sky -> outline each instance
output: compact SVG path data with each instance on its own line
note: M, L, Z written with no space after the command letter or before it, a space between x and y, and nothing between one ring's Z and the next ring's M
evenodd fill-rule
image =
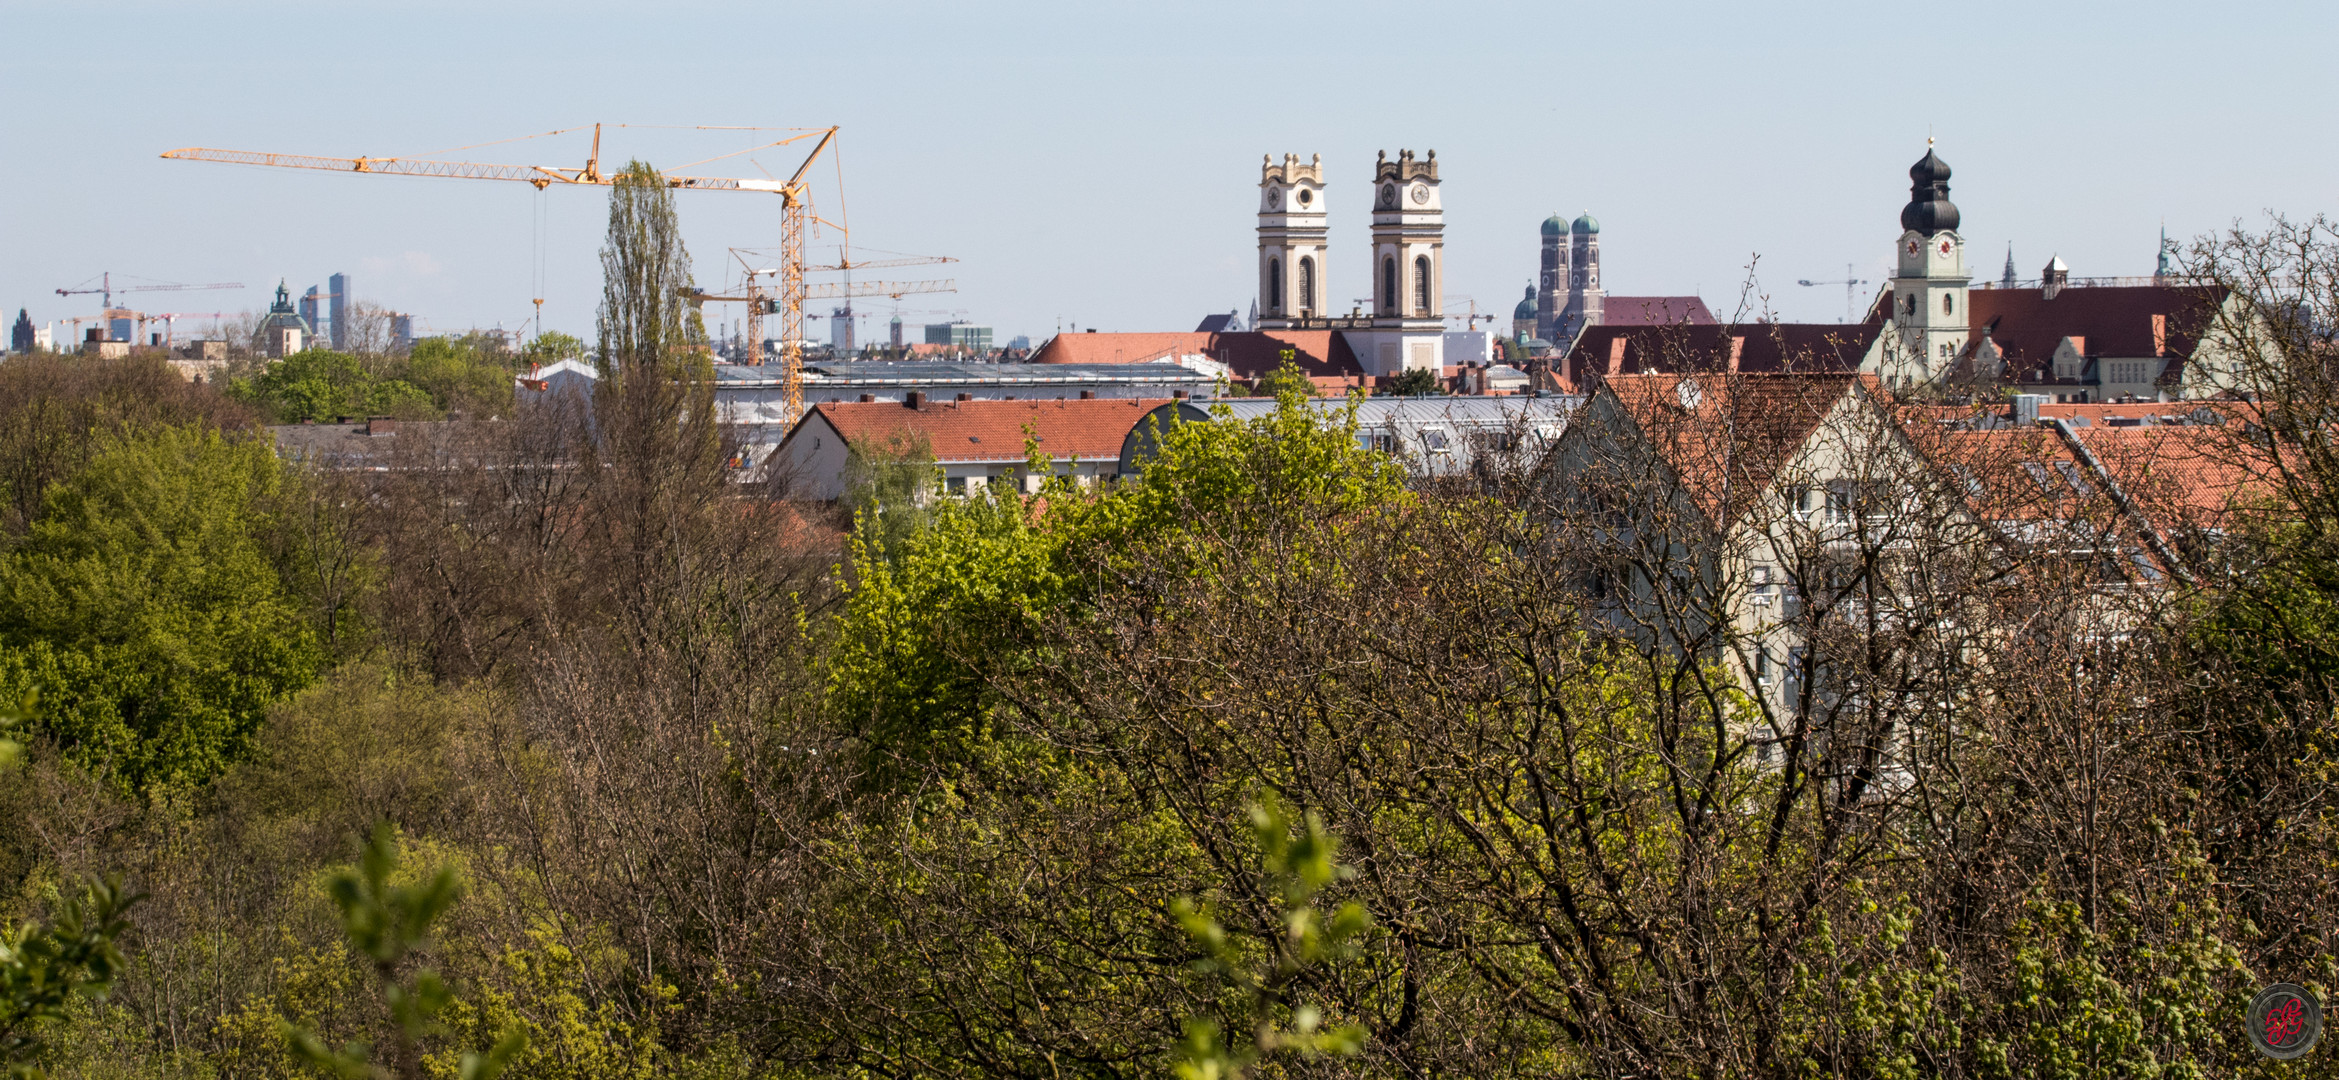
M118 299L152 313L263 310L280 279L295 292L344 271L354 298L417 316L419 332L541 327L592 338L608 190L163 161L176 146L347 156L423 155L512 164L581 165L598 122L605 162L639 158L668 171L754 177L795 168L790 148L681 167L785 137L785 130L840 125L836 153L816 162L813 201L820 218L847 226L858 258L945 254L961 261L872 272L888 279L951 278L957 292L861 301L863 341L898 309L906 323L962 318L995 327L998 340L1079 329L1189 331L1207 313L1249 309L1255 294L1255 221L1261 155L1322 154L1328 173L1330 296L1338 309L1368 289L1368 186L1376 151L1436 150L1445 205L1448 312L1476 310L1505 316L1535 273L1540 220L1590 211L1602 224L1603 268L1612 295L1696 293L1724 315L1843 318L1849 272L1862 302L1889 273L1909 167L1936 140L1951 167L1970 271L1997 278L2009 245L2023 277L2059 253L2076 276L2151 273L2160 229L2173 238L2262 220L2339 212L2339 4L2236 1L1959 3L0 3L0 303L42 322L96 313L97 296L55 294L112 270L117 282L242 282L243 289L129 294ZM776 195L687 191L676 196L702 287L739 279L732 248L771 249L780 243ZM815 261L834 261L840 231L820 228L810 246Z

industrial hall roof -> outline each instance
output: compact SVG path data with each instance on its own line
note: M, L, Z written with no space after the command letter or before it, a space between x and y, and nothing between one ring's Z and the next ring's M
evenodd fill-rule
M788 438L793 439L816 421L828 425L849 445L875 445L903 433L925 437L938 464L1024 461L1026 438L1036 438L1040 450L1055 459L1114 460L1120 455L1123 439L1143 416L1175 399L1103 398L1032 401L983 400L899 403L828 402L813 407Z
M1210 376L1171 362L1066 364L949 362L943 361L846 361L805 363L803 370L806 388L842 385L860 386L1053 385L1108 383L1172 383L1204 388L1213 381ZM782 381L779 365L751 366L717 365L718 384L724 387L780 386Z

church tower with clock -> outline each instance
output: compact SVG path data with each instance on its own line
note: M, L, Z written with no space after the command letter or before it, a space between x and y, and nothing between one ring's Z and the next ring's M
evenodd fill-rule
M1280 164L1263 158L1260 207L1258 215L1259 281L1257 330L1294 329L1327 316L1325 271L1328 229L1320 154L1303 166L1295 155L1287 154Z
M1924 158L1910 168L1911 199L1901 212L1902 231L1897 249L1897 272L1891 283L1893 329L1880 372L1889 386L1907 386L1934 382L1945 376L1968 341L1970 323L1967 308L1969 277L1963 261L1964 240L1958 233L1959 211L1949 198L1950 169L1930 148Z
M1375 376L1393 376L1416 368L1440 375L1444 366L1442 293L1443 217L1434 149L1418 161L1408 149L1392 160L1383 152L1378 160L1373 191L1372 274L1374 305L1370 331L1350 337L1369 337L1369 348L1356 350L1365 369Z

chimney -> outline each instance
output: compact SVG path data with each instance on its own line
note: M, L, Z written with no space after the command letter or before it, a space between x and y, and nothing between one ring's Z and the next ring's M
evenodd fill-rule
M907 408L914 410L922 409L926 400L926 394L922 391L909 391L905 396L904 403Z
M383 436L396 434L397 422L394 417L384 416L368 416L366 431L367 436Z
M1092 400L1096 397L1095 390L1082 390L1080 393L1080 400Z
M859 396L859 402L864 403L872 403L876 401L875 395L870 393L864 393Z
M1745 341L1744 336L1732 336L1728 364L1728 372L1737 373L1740 367L1740 362Z
M2151 322L2154 356L2161 357L2166 355L2167 345L2166 314L2156 314L2151 315Z
M1627 344L1625 337L1621 334L1611 339L1610 346L1608 369L1608 375L1622 374L1622 364L1625 356Z
M960 392L955 395L955 400L959 402L964 402L972 400L973 394L966 392Z

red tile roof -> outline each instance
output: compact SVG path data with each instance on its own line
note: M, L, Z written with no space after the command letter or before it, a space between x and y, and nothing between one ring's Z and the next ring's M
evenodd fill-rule
M1731 522L1752 505L1846 395L1862 391L1879 394L1874 377L1845 373L1765 373L1733 376L1653 374L1621 375L1608 378L1604 385L1653 450L1681 482L1708 521Z
M815 413L826 420L849 445L868 445L904 432L925 436L938 463L1021 461L1025 456L1026 427L1038 437L1040 449L1055 459L1118 459L1124 438L1149 411L1172 402L1168 399L1101 398L1068 400L929 402L916 410L897 402L858 403L828 402L813 407L805 422Z

